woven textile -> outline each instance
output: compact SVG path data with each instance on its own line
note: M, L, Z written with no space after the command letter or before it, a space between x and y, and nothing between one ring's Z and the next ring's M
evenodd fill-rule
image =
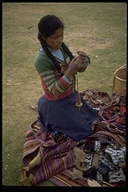
M48 180L52 182L58 186L89 186L89 182L85 176L90 174L90 179L97 179L94 175L91 177L91 172L84 172L89 170L92 165L88 167L83 164L84 158L84 152L86 152L90 155L95 152L99 153L101 149L102 151L108 145L110 145L106 152L112 157L114 163L120 160L120 155L118 155L118 159L114 160L117 152L122 154L122 151L116 151L117 146L122 149L126 148L126 102L125 97L121 97L114 94L110 96L106 93L100 92L97 90L88 90L81 93L82 97L88 102L88 104L99 111L99 121L94 122L93 127L95 133L89 136L81 141L77 142L72 139L61 134L56 136L49 132L40 128L38 120L36 120L31 124L26 133L23 149L23 167L21 171L20 180L21 184L30 186L34 185L38 185L44 181ZM97 155L95 155L92 163L94 168L96 168L101 171L104 166L102 163L98 165ZM123 180L116 183L111 183L112 186L120 186L125 185L125 177ZM82 155L74 153L75 148L83 150ZM120 166L122 166L125 171L125 162L123 162L123 166L120 162L119 169L117 172L120 171ZM83 165L85 166L83 170L85 178L79 171L80 167L82 172ZM105 171L109 173L109 169L106 168ZM101 154L101 158L103 159L103 155ZM115 145L115 148L110 147ZM115 153L115 156L111 155ZM108 159L107 155L105 159ZM74 173L75 168L77 170ZM91 163L91 160L88 162ZM111 180L113 179L111 176Z
M73 140L69 138L65 140L64 138L60 141L58 138L58 142L55 142L51 133L46 131L42 129L40 129L38 121L35 121L30 127L27 132L25 139L25 141L23 151L23 159L24 167L22 170L22 174L20 178L21 183L24 185L36 185L58 173L71 167L74 165L74 157L73 152L72 150L77 143L73 141Z

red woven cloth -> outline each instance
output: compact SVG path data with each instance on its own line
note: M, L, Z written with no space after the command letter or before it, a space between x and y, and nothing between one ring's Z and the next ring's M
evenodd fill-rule
M97 90L88 90L81 93L83 97L88 103L91 107L98 108L99 112L100 121L94 123L93 127L95 131L95 133L88 137L83 141L77 142L68 137L67 139L61 134L55 138L53 137L52 133L49 132L40 128L38 120L36 120L32 123L28 129L24 140L23 151L23 167L21 171L20 179L21 185L38 185L44 181L48 180L48 179L57 185L61 186L61 185L79 186L84 185L82 186L87 186L87 182L85 180L81 181L80 179L73 181L71 171L70 173L70 168L73 168L75 165L75 158L73 150L75 147L84 146L91 140L94 140L99 137L109 138L112 143L124 147L126 144L126 102L125 97L120 97L112 94L110 97L107 93L101 92Z

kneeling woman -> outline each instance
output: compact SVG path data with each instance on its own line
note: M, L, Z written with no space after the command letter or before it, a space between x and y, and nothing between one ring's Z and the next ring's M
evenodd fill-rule
M89 58L84 51L78 51L78 56L74 56L66 45L63 41L64 33L64 24L59 18L54 15L46 15L39 20L38 27L38 38L42 47L39 50L35 59L35 66L38 72L41 79L42 86L44 93L40 98L38 102L38 111L39 115L38 117L41 127L51 132L58 132L66 135L70 137L76 141L80 141L93 133L92 126L93 121L98 119L98 115L96 111L92 108L81 98L82 104L80 111L76 105L77 91L75 88L75 75L79 72L83 72L87 67Z

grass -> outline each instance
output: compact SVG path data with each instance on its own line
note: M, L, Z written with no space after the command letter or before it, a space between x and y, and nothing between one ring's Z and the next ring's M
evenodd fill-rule
M127 7L126 3L2 3L2 114L3 112L2 122L2 186L21 186L19 179L22 167L22 150L24 142L24 137L29 126L37 117L38 113L30 109L30 104L35 105L38 99L43 93L41 86L39 77L35 69L34 64L35 57L40 45L37 39L37 25L41 17L46 14L54 14L62 18L65 24L65 34L64 41L74 53L79 50L83 50L91 57L91 63L85 73L79 74L79 87L80 91L92 88L95 88L110 93L112 92L113 74L115 70L126 63L126 55L127 13ZM46 186L53 186L50 182L46 181L41 185Z

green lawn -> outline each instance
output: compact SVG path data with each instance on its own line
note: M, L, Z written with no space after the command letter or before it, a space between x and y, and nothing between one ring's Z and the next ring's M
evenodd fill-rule
M43 92L38 74L35 69L34 64L35 57L40 45L37 38L37 25L41 17L47 14L54 14L62 18L65 24L65 32L64 41L75 54L79 49L84 51L91 57L91 63L86 72L79 74L79 87L80 91L93 88L110 93L112 92L113 74L120 66L126 64L127 30L127 3L2 3L2 114L2 164L2 185L7 186L21 186L19 179L22 167L22 149L26 132L29 126L37 117L37 113L28 106L36 104L38 99ZM49 182L44 182L44 185L53 185Z

